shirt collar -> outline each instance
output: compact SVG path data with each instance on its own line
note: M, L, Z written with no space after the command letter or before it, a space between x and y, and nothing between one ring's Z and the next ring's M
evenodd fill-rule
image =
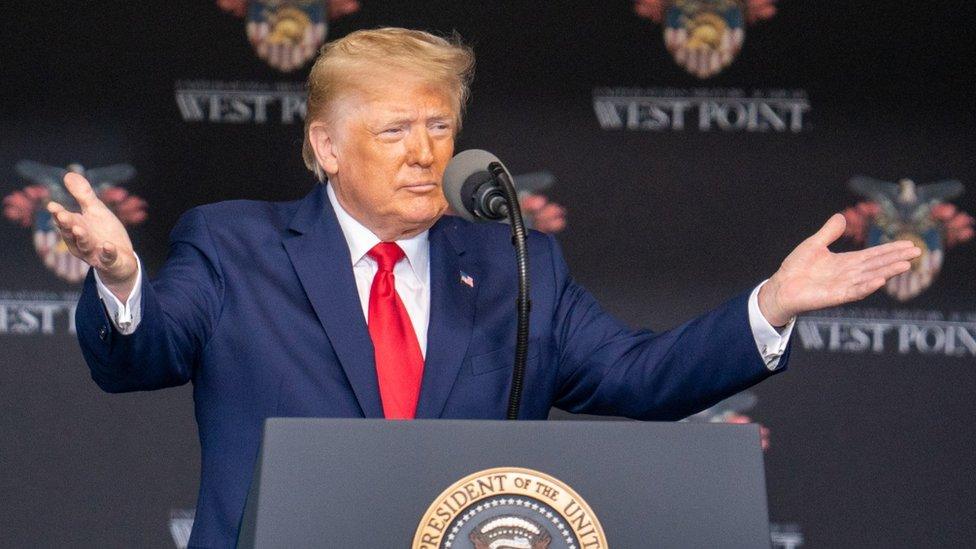
M327 184L326 188L328 197L336 214L337 219L350 251L350 256L354 266L362 260L369 250L381 241L377 236L346 212L339 203L331 184ZM425 281L429 266L429 248L428 241L429 231L426 230L410 238L395 241L403 250L411 268L420 281Z

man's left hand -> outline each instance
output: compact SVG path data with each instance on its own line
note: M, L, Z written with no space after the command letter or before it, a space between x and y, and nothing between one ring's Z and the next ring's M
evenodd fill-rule
M843 235L846 224L843 214L834 214L820 230L796 247L783 262L780 268L760 290L758 298L760 311L769 323L776 327L784 326L797 315L862 299L883 286L888 279L911 269L911 261L922 253L911 241L896 241L854 252L833 253L827 247Z
M554 202L550 202L546 196L533 193L520 198L520 204L523 214L532 219L533 228L542 232L549 234L554 234L562 231L566 225L566 209L562 206Z

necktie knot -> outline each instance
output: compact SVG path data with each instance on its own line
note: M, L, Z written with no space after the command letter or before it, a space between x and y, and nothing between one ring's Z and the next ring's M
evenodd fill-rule
M394 242L380 242L366 253L377 262L380 271L392 272L394 267L405 255L402 249Z

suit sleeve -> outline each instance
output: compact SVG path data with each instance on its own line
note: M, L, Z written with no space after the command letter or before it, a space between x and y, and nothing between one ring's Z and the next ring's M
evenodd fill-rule
M556 241L550 237L556 296L553 324L555 341L558 352L557 397L554 405L570 412L621 416L649 420L677 420L709 407L785 368L788 352L783 356L775 372L767 368L758 351L748 318L748 292L734 298L710 312L668 331L657 333L645 330L632 330L602 310L593 297L572 279Z
M114 328L99 297L92 270L88 273L76 313L76 328L83 355L90 369L93 380L107 392L120 392L157 389L184 384L192 378L194 369L219 319L224 285L219 258L202 211L196 207L181 217L171 234L169 256L158 277L150 282L144 270L141 301L142 317L137 329L130 335L123 335Z

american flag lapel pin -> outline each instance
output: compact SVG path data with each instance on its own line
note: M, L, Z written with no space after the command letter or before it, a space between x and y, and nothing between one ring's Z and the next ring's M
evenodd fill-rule
M474 279L469 275L462 271L461 270L460 277L460 282L472 288L474 287Z

